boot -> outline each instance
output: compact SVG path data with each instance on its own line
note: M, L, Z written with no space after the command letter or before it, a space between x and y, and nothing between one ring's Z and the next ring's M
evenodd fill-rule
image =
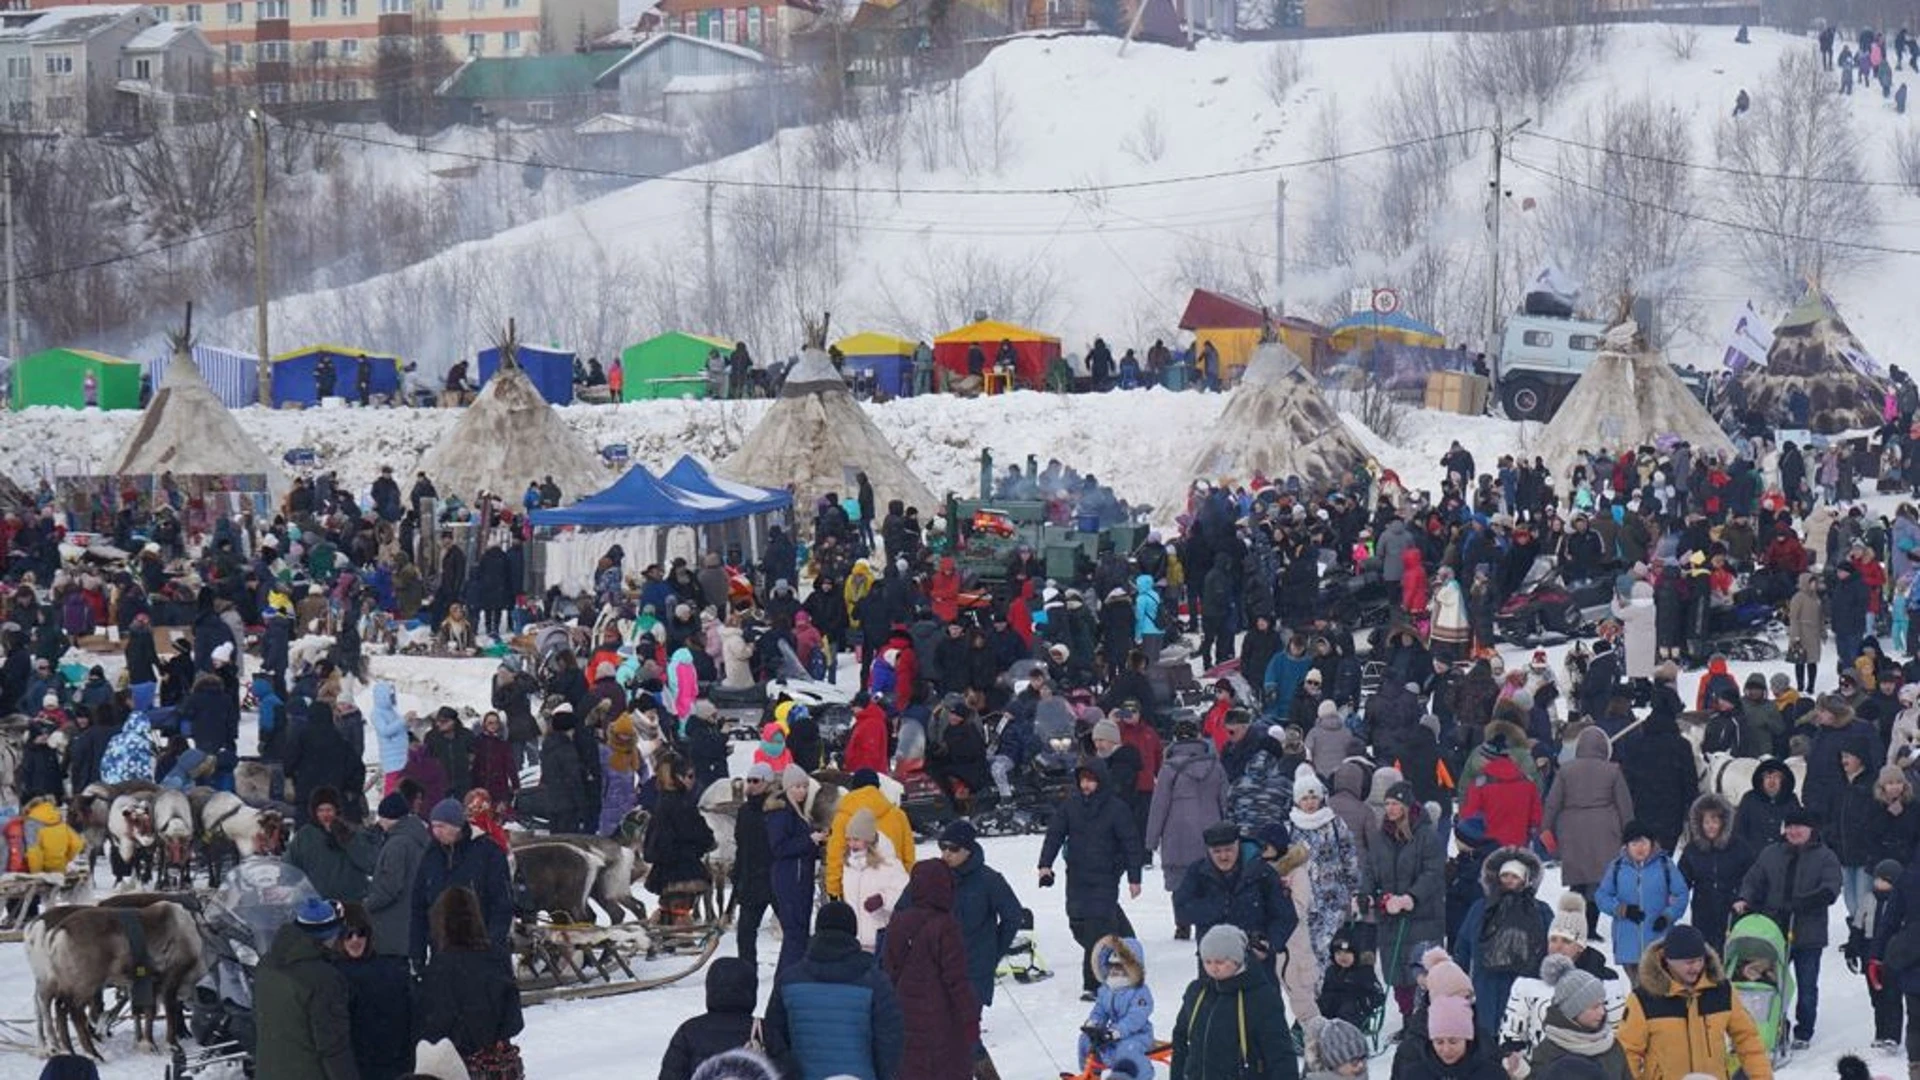
M1001 1080L995 1065L990 1056L983 1047L976 1047L975 1055L973 1063L973 1080ZM1912 1080L1920 1080L1920 1076L1916 1076Z
M1179 923L1176 925L1175 940L1184 941L1191 940L1192 934L1192 926L1189 924Z

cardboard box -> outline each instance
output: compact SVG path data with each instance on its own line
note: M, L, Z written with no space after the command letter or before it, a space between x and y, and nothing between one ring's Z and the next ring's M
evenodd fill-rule
M1444 371L1432 373L1429 377L1425 391L1424 407L1430 410L1449 412L1464 415L1479 415L1485 413L1489 392L1487 379L1469 373Z

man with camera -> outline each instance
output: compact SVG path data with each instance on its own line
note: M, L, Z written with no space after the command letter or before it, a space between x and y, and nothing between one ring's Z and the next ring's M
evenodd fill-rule
M1299 917L1275 870L1261 859L1247 857L1236 825L1224 820L1208 827L1203 834L1208 859L1192 864L1173 893L1176 923L1193 926L1196 942L1217 924L1231 924L1245 933L1248 943L1247 968L1264 971L1274 986L1278 987L1277 954L1294 932Z

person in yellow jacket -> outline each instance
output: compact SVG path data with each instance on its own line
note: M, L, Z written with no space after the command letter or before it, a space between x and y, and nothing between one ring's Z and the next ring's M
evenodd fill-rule
M1638 965L1638 987L1629 995L1626 1014L1616 1035L1634 1080L1679 1080L1691 1073L1729 1080L1729 1056L1738 1061L1748 1080L1772 1080L1771 1062L1759 1029L1726 978L1720 959L1706 944L1700 932L1689 924L1670 928L1664 940L1644 950Z
M29 873L62 872L83 853L85 844L80 835L66 823L57 805L50 798L42 797L30 802L25 812L28 824L26 854Z
M829 897L840 898L846 855L847 828L855 814L864 808L873 814L879 834L888 839L903 870L910 873L915 861L913 830L906 814L886 796L880 787L877 774L872 769L862 769L855 773L846 792L837 803L824 854L826 891Z

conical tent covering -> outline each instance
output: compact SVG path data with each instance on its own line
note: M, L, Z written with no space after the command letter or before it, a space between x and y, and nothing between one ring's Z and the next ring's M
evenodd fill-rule
M1731 440L1660 355L1643 345L1636 322L1629 320L1607 331L1602 346L1539 437L1534 450L1559 477L1581 456L1603 448L1614 452L1683 439L1697 452L1730 459L1736 451Z
M895 498L927 515L938 511L934 494L914 475L852 395L822 348L808 347L785 379L778 398L740 448L716 470L723 476L769 488L793 487L797 513L808 513L819 496L831 491L848 498L855 493L854 473L864 471L872 484L879 509Z
M1811 288L1778 326L1764 366L1747 368L1734 377L1735 392L1745 398L1745 407L1777 427L1795 427L1788 400L1797 388L1808 398L1806 428L1816 433L1828 434L1880 425L1885 384L1868 352L1841 317L1829 298L1816 288Z
M244 430L220 398L210 389L191 356L176 352L160 385L143 412L140 421L116 453L106 471L110 476L174 474L178 476L265 475L269 489L277 498L289 488L287 476Z
M1171 506L1184 505L1188 485L1195 478L1230 478L1241 482L1257 473L1277 483L1295 475L1310 488L1344 482L1369 459L1369 453L1323 396L1297 356L1277 341L1256 346L1240 383L1191 465Z
M460 419L450 434L423 457L420 468L428 474L439 491L468 501L484 490L514 502L530 483L551 475L567 503L606 487L609 478L593 448L546 401L523 370L516 365L498 370Z

